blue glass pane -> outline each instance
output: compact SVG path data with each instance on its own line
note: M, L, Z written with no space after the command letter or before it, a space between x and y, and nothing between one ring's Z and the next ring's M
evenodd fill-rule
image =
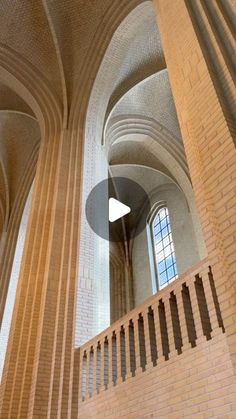
M167 213L165 208L161 209L158 213L158 218L161 220L166 217L166 215Z
M173 266L171 267L167 270L168 277L168 281L169 280L175 276L174 267Z
M170 256L169 256L165 259L166 265L167 269L168 268L173 265L172 257Z
M165 228L161 231L162 235L163 238L168 235L168 231L167 228Z
M170 239L169 235L167 236L163 239L163 246L164 248L170 244Z
M155 234L159 232L160 232L161 229L160 224L159 222L158 225L157 223L154 227L154 230Z
M161 241L162 239L161 233L157 233L159 234L155 234L155 239L156 243Z
M161 286L165 284L167 281L167 274L165 270L161 275L160 273L160 284Z
M167 222L166 217L165 219L161 221L161 229L165 228L167 226Z
M166 269L165 262L166 261L161 261L163 262L158 263L158 267L159 273L161 273Z

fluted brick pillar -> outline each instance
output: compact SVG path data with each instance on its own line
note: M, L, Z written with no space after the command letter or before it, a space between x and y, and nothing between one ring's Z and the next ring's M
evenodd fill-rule
M52 137L49 126L48 133L42 145L37 169L31 215L22 265L6 359L2 386L1 417L7 418L19 417L47 417L50 411L50 417L69 417L71 410L71 394L73 375L74 317L76 289L78 241L79 231L78 223L80 210L79 203L81 168L81 144L78 140L77 134L64 130L54 130Z
M211 1L208 5L199 0L191 1L154 0L157 18L173 94L179 121L197 205L199 212L210 263L213 268L215 281L230 349L232 362L236 365L236 324L235 320L236 310L235 283L236 261L235 255L236 249L236 241L231 239L236 237L235 213L236 209L236 167L235 134L236 130L232 104L235 96L231 69L226 49L221 43L222 27L218 27L209 8ZM223 7L218 11L225 26L227 26L227 18ZM224 35L230 35L227 41L229 47L232 42L229 26Z

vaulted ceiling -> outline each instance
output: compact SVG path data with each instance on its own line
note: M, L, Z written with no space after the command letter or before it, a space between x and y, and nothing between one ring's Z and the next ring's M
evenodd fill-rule
M141 154L134 151L145 149L145 165L149 161L150 166L162 167L164 172L170 175L170 167L148 149L149 139L153 140L167 148L185 172L186 170L185 158L163 52L152 1L148 0L36 0L3 0L0 4L0 187L0 231L7 226L12 210L17 203L21 188L29 190L34 173L30 177L28 168L36 164L35 155L39 147L42 128L24 90L24 82L30 92L31 78L39 80L50 94L60 110L62 119L67 124L86 87L89 101L86 105L87 113L85 129L85 141L89 134L89 140L105 145L106 152L110 163L122 163L122 155L128 163L137 163ZM14 57L17 64L10 82L6 75L12 73L7 56ZM131 144L127 136L133 133L140 133L140 144L135 141ZM30 80L23 79L23 67L28 69ZM22 84L22 96L16 86L15 79ZM134 153L128 153L133 147Z

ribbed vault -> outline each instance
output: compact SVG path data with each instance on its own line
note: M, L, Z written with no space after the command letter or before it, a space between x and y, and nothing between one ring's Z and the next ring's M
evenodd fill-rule
M36 166L37 154L40 140L47 153L55 156L49 167L56 179L56 158L59 154L59 139L62 127L85 134L85 143L95 142L100 147L104 143L104 148L109 164L139 164L157 169L171 177L183 187L190 188L187 167L172 96L159 32L156 22L152 1L132 0L106 1L98 2L93 0L83 1L43 0L42 2L14 0L10 5L6 0L1 3L0 12L1 37L0 42L0 87L1 99L0 128L1 132L0 189L0 229L6 228L11 221L16 233L23 207ZM79 156L82 149L82 138L78 141L74 140L70 153ZM36 189L47 174L42 166L35 184ZM51 190L46 193L56 197L52 181ZM185 177L181 185L181 174ZM77 166L82 166L78 160Z

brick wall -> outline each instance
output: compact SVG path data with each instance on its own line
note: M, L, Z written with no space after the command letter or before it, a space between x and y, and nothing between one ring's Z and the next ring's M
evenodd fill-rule
M231 418L236 418L236 384L227 346L225 335L221 334L214 342L204 340L196 348L190 349L182 355L175 356L167 362L163 361L161 365L156 366L151 370L141 373L135 377L129 378L124 382L111 389L104 390L98 395L79 405L79 417L84 418L133 418L165 418L178 419L182 417L189 418L208 418L212 417Z
M79 272L76 309L76 323L75 346L79 346L100 332L110 324L110 310L109 277L109 243L96 235L90 227L86 219L85 210L86 200L95 185L107 177L108 173L108 165L100 145L96 144L96 139L94 139L90 132L86 132L83 180L82 212L79 260Z
M216 294L212 272L208 267L208 260L205 260L140 306L133 310L102 333L81 347L76 353L73 417L95 418L181 418L236 417L236 380Z

